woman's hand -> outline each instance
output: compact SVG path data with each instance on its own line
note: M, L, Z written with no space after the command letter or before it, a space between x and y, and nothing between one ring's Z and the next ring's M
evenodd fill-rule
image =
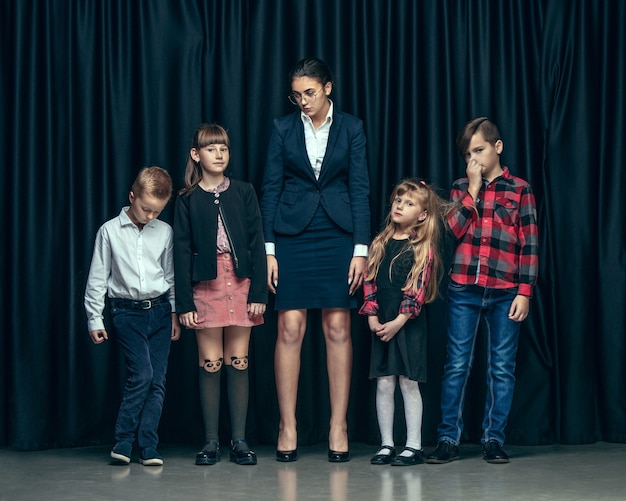
M366 268L367 260L365 257L354 257L351 259L348 277L348 283L350 287L349 292L350 295L353 295L356 291L362 284L364 279L364 272Z
M278 284L278 262L275 255L268 254L267 257L268 290L276 295L276 288Z

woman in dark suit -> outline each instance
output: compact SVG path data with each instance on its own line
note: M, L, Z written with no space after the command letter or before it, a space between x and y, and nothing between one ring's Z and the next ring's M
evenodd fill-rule
M278 312L278 333L275 351L275 373L280 413L279 431L276 458L285 462L297 460L296 406L302 342L305 334L308 309L321 309L326 348L331 410L328 457L331 462L349 461L349 453L346 417L352 364L352 345L350 329L350 309L356 307L355 291L361 286L365 269L370 226L368 169L366 161L365 138L362 122L354 116L338 111L329 97L333 88L332 72L320 59L303 59L290 72L290 101L299 107L299 111L275 120L268 151L261 201L268 269L268 287L276 296L275 307Z

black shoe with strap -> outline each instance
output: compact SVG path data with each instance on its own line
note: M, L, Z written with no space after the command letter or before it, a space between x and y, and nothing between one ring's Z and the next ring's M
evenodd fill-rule
M382 445L379 449L375 455L371 459L371 464L376 465L384 465L389 464L391 460L395 457L396 453L395 448L387 445ZM386 450L387 452L382 452Z
M255 452L250 449L245 439L240 439L232 442L230 450L230 461L235 463L239 465L257 465L257 458Z
M443 464L460 458L458 446L446 441L440 441L437 446L435 450L426 458L426 463L433 464Z
M494 464L502 464L510 462L508 455L504 451L500 443L495 440L490 440L483 445L483 459L488 462Z
M202 450L197 453L195 459L195 465L213 465L220 461L220 456L221 456L218 442L214 440L209 440L203 445Z
M422 450L418 450L410 447L405 447L401 453L393 458L390 463L391 466L410 466L424 463L424 455ZM411 453L406 455L405 452Z

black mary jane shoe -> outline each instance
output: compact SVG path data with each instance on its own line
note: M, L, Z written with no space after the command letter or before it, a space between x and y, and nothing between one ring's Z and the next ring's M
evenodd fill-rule
M424 463L424 455L422 450L418 450L410 447L405 447L402 452L407 451L411 452L412 454L408 456L400 454L395 456L390 462L391 466L410 466Z
M328 451L328 461L334 463L339 463L348 462L350 459L350 455L349 451L343 452L334 451L330 449Z
M218 442L211 440L204 444L201 451L196 454L195 461L195 465L213 465L220 461L221 455Z
M382 445L377 452L377 454L372 457L370 462L374 465L385 465L390 463L392 459L396 456L396 452L395 448L387 445ZM388 450L390 452L386 454L380 452L384 450Z
M293 449L295 450L288 451L284 451L276 450L276 460L280 462L293 462L297 460L297 449Z
M230 461L235 463L239 465L257 465L257 458L255 452L250 449L245 439L240 439L231 443L230 454Z

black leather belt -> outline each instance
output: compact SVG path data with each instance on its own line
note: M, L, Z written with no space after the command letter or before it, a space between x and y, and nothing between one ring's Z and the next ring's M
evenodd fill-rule
M167 294L163 295L153 299L135 300L124 299L118 298L112 298L111 302L113 306L124 309L134 309L147 310L160 304L169 303L169 299Z

